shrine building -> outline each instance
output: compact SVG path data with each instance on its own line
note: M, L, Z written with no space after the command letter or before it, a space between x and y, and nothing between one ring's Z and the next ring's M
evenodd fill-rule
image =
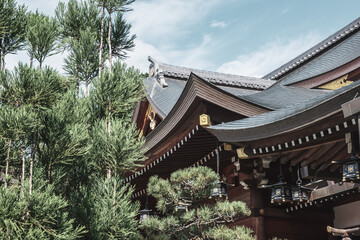
M155 174L165 178L178 169L194 166L207 166L216 170L216 154L220 156L219 173L222 181L234 185L226 190L229 200L240 200L245 202L251 210L251 216L240 218L235 224L252 228L258 240L267 240L274 237L298 240L308 240L337 239L336 236L344 237L360 234L360 194L359 157L360 151L359 130L360 120L360 17L302 54L276 69L261 78L234 75L188 68L166 64L149 57L149 76L143 81L147 97L137 104L133 117L133 121L142 135L146 138L145 146L147 159L137 171L128 175L126 181L137 186L133 197L144 205L148 178Z

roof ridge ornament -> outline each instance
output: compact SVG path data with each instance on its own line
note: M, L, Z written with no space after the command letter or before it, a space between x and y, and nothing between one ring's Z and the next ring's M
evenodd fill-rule
M164 73L164 72L160 67L159 62L158 62L154 59L149 56L148 59L151 63L149 67L149 76L155 78L157 81L161 86L163 88L167 87L168 85L165 80Z

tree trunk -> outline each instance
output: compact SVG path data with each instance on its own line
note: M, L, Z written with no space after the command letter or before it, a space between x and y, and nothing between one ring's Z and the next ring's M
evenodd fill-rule
M21 195L24 196L24 192L25 176L25 145L24 140L23 140L21 148L21 152L22 164L22 168L21 185Z
M88 80L87 78L85 82L86 86L86 92L85 93L87 98L88 96Z
M117 186L116 173L115 171L114 174L115 176L114 183L113 198L113 206L115 206L116 202L116 195L117 189L116 191Z
M11 146L12 141L10 138L9 142L7 154L6 161L5 177L5 188L7 188L8 184L7 185L8 178L9 164L9 160L10 156Z
M111 131L111 119L110 121L111 113L111 102L109 98L108 113L106 124L106 129L108 134L110 135ZM110 165L107 173L107 178L110 179L111 177L111 167Z
M111 16L111 12L109 12L109 22L108 37L109 54L109 70L111 74L112 68L112 54L111 39L112 22Z
M5 56L4 53L1 57L2 65L2 72L6 71L5 70Z
M101 35L99 51L99 79L101 75L102 65L102 56L103 44L103 40L104 24L105 13L105 9L104 2L102 7L101 24Z
M33 144L31 151L32 151L30 161L30 168L29 172L30 170L29 177L29 194L32 195L32 187L33 171L33 166L35 155L34 153L35 149L35 144Z
M33 64L33 56L31 56L30 59L30 68L32 68Z
M48 183L51 184L51 174L52 162L50 158L48 168Z

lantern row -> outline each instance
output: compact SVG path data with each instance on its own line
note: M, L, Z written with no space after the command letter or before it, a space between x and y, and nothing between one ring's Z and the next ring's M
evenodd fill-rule
M329 128L326 130L321 131L317 133L312 134L312 135L297 139L290 142L286 142L284 143L271 146L256 148L258 149L253 149L253 153L256 154L260 154L278 151L289 148L290 147L295 147L296 145L300 145L304 143L307 143L322 137L330 135L335 132L339 132L341 128L345 129L349 127L349 125L356 125L357 123L356 119L350 119L352 120L345 121L341 124L334 127Z
M125 179L125 183L130 182L134 179L144 174L145 172L159 164L159 163L163 161L172 154L183 146L191 137L195 135L195 132L199 130L199 126L197 125L196 124L195 128L190 131L182 140L177 143L169 150L164 154L151 163L140 170L131 175L126 178Z
M309 207L313 206L317 206L327 202L334 201L342 197L347 196L351 194L355 194L356 192L357 191L353 190L345 193L337 194L334 196L330 196L319 200L315 200L304 203L299 204L294 206L288 207L285 210L287 213Z

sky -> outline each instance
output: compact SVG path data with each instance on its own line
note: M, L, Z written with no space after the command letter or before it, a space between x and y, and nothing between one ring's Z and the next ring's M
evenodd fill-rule
M359 17L360 1L356 0L228 0L138 0L132 5L133 11L126 13L126 18L132 25L132 33L137 35L136 46L125 61L144 72L148 71L149 63L146 57L150 56L161 62L181 66L247 76L260 77L265 75L313 46L349 23ZM17 0L18 3L27 5L29 10L35 11L36 9L49 15L54 15L54 10L58 2L57 0ZM12 69L18 61L29 62L29 58L24 51L6 58L7 68ZM62 74L63 56L57 55L46 59L45 64L56 67Z

